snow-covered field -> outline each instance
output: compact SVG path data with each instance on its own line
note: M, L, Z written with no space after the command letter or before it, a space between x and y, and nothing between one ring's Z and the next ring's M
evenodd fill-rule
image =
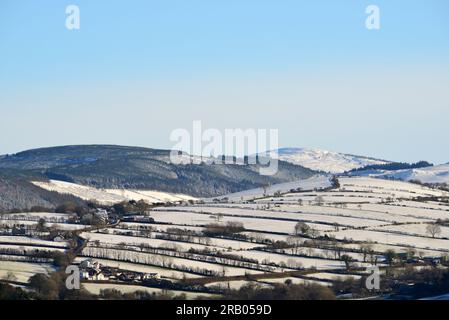
M388 192L395 196L400 195L401 192L407 193L411 196L441 196L443 195L448 196L449 192L433 189L419 185L406 182L380 179L365 177L341 177L339 180L342 187L338 190L351 191L358 191L356 192L364 191L371 192L375 191Z
M261 271L212 263L211 263L189 259L165 256L166 255L153 254L142 252L102 248L86 247L82 251L83 256L104 259L112 260L151 265L158 264L157 266L167 266L169 269L178 270L182 267L190 268L188 270L206 270L215 272L220 275L235 276L249 274L255 274L264 273Z
M332 284L329 282L319 281L306 279L289 277L284 277L286 278L280 278L264 279L260 282L271 284L281 284L285 283L285 281L289 280L293 282L291 283L298 284L303 284L305 285L310 284L314 284L324 286L329 286Z
M335 269L344 268L344 263L341 261L322 259L298 257L281 254L267 252L257 251L244 251L244 256L248 258L257 259L261 263L268 263L273 262L279 264L284 264L288 267L298 267L322 269Z
M331 186L329 176L325 175L318 175L307 179L284 183L276 184L269 186L264 190L263 188L257 188L235 193L228 194L224 196L221 196L210 199L203 199L207 202L210 202L214 199L220 199L227 198L231 201L235 201L250 200L256 198L263 197L265 193L267 195L272 195L276 192L280 191L282 193L288 192L293 189L310 190L325 188Z
M147 245L156 248L175 248L179 251L187 251L192 248L194 249L201 250L208 248L208 246L197 244L182 242L170 241L157 239L136 237L119 235L114 235L98 233L90 233L84 232L80 236L92 242L99 241L103 244L125 244L130 246L134 246Z
M428 224L409 224L407 225L391 225L380 227L370 228L373 230L386 231L390 231L403 233L411 235L416 235L424 237L428 237L431 236L427 230ZM435 235L435 238L444 238L449 239L449 227L440 226L441 232Z
M176 281L212 277L208 286L218 285L224 288L238 288L249 283L270 286L288 279L295 283L313 283L329 285L338 278L360 279L358 273L375 261L382 262L385 251L406 252L414 249L418 258L449 255L449 228L441 222L449 219L449 192L405 182L365 177L339 177L339 188L331 189L330 176L322 175L302 181L220 197L221 201L206 198L204 203L189 204L185 202L153 208L148 214L155 221L151 223L120 222L97 231L81 232L80 237L88 241L75 263L90 257L105 265L136 272L157 273L162 277ZM112 203L118 199L136 199L141 195L148 202L168 201L173 202L184 198L144 191L128 190L91 190L87 187L56 183L60 187L77 189L86 199L99 194L101 201ZM26 250L65 250L68 244L20 236L0 236L0 249L7 255L7 249ZM57 223L60 228L71 225L65 223L67 215L45 213L9 215L9 219L0 220L0 224L8 225L12 222L27 224L36 223L36 219L43 216L50 221L46 224ZM229 226L238 222L244 231L211 235L212 225ZM439 222L441 231L431 236L426 227ZM350 256L352 267L360 267L352 272L341 256ZM297 278L293 277L291 271L305 270L305 275ZM369 254L363 251L364 246L373 249ZM214 277L224 277L225 281L217 282ZM92 286L91 290L97 292L101 286ZM131 292L135 287L122 287ZM274 274L280 277L270 279Z
M0 243L4 243L22 245L31 245L29 246L37 245L47 247L68 247L68 243L66 242L57 242L38 239L21 236L0 236Z
M412 246L418 249L434 249L443 250L449 253L449 240L437 239L426 237L421 237L404 235L387 232L380 232L368 230L344 230L337 232L330 232L329 235L333 235L338 239L351 239L357 241L377 242L379 243L406 246Z
M375 164L382 164L386 163L385 161L359 156L345 154L313 148L283 148L278 150L278 156L280 160L303 166L314 170L332 173L342 173L349 170Z
M0 244L0 250L3 249L12 249L26 253L27 252L35 253L39 251L40 252L50 252L57 251L64 252L67 250L60 248L50 247L46 247L38 246L40 247L21 245L23 244Z
M391 178L398 179L406 181L415 180L419 181L423 183L449 183L449 163L440 165L422 168L412 169L399 170L395 171L382 171L374 173L373 176Z
M186 272L182 272L165 268L162 268L149 265L145 265L113 260L103 259L94 259L102 264L102 265L129 271L144 273L158 273L161 277L170 279L179 280L185 278L198 278L202 276ZM77 257L74 261L75 263L79 263L87 259L83 257Z
M165 202L173 202L185 200L194 200L195 198L187 195L167 193L157 191L145 190L113 189L99 189L91 187L57 180L51 180L48 182L41 182L35 181L34 184L44 189L60 193L73 195L85 200L94 200L97 202L104 204L112 204L124 201L135 200L135 201L142 200L152 203Z
M360 279L361 277L360 275L346 274L328 273L322 272L318 272L320 273L314 273L307 275L309 277L318 279L329 280L336 280L334 279L344 280L349 278L352 279Z
M170 208L165 208L154 213L153 216L160 217L162 212L173 215L177 217L186 212L195 212L209 215L208 220L211 215L217 216L217 219L221 219L221 217L239 217L245 219L234 220L237 221L241 221L244 223L246 218L260 218L261 222L263 222L262 218L273 220L282 220L305 221L314 224L318 223L329 224L336 224L354 227L383 225L384 221L368 220L356 217L341 217L334 215L329 215L300 212L282 212L280 209L279 212L268 210L251 210L236 208L227 208L201 206L197 207L187 207L182 209L182 212L170 211ZM317 229L329 229L333 226L323 227L317 227ZM199 220L204 220L199 217L197 216ZM175 220L169 222L175 222ZM171 208L172 210L176 208Z
M38 273L44 274L48 274L50 272L54 271L54 269L51 265L47 264L41 264L24 262L6 261L0 261L0 278L6 280L9 274L14 276L12 280L24 283L28 282L29 278Z
M237 222L242 223L245 229L256 231L262 231L266 232L292 234L297 221L288 221L273 219L263 219L247 217L241 217L223 216L220 221L220 223L224 224L228 222ZM216 217L210 217L209 215L189 212L172 212L156 211L151 214L155 219L158 222L170 223L182 225L203 226L217 222ZM320 230L328 230L332 228L332 226L321 224L312 224L311 222L310 226Z
M183 291L171 290L169 291L157 288L153 288L142 286L135 285L117 284L110 284L88 283L84 283L83 285L85 289L91 293L96 295L100 294L101 290L109 289L113 289L118 290L123 293L132 293L136 291L144 291L153 294L166 294L168 293L172 295L178 296L184 294L187 299L206 298L212 299L219 296L211 294Z
M232 289L237 290L244 286L251 285L249 284L256 285L260 285L260 283L255 281L239 280L234 280L234 281L214 282L209 283L205 286L210 287L217 287L221 289Z
M72 230L81 230L89 227L90 226L79 224L57 223L46 222L44 227L54 228L58 230L64 230L68 231ZM10 227L24 225L30 226L35 225L37 225L38 221L28 220L23 220L15 219L16 218L12 219L4 220L0 219L0 226L6 226Z

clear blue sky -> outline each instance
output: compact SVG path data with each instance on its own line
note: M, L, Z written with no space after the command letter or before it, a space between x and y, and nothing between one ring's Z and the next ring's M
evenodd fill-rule
M305 146L403 161L429 160L436 163L449 162L449 4L446 0L413 1L299 0L190 0L129 1L93 0L64 1L49 0L1 0L0 5L0 155L36 147L71 144L104 143L170 148L169 133L176 128L191 129L193 120L202 120L205 128L279 128L280 146L289 147ZM70 4L78 5L81 12L81 30L70 31L65 28L65 7ZM380 7L381 30L365 29L365 9L370 3Z

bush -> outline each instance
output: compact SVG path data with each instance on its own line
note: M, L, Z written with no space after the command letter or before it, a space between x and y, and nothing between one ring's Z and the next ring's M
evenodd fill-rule
M245 230L242 223L238 222L229 222L224 225L218 224L211 224L207 226L206 227L203 231L203 235L211 237L220 236L232 236Z
M249 284L240 288L239 290L231 290L225 293L224 299L237 300L335 300L335 295L329 288L314 284L305 285L285 284L277 284L272 288L262 287L258 285Z

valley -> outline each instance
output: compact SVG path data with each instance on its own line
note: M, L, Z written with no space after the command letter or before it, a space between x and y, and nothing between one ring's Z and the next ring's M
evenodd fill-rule
M162 289L174 296L185 294L188 298L205 297L223 297L230 290L238 290L246 286L269 288L286 283L316 285L331 288L337 295L345 293L334 291L344 283L364 283L370 267L374 266L389 277L399 269L421 270L437 266L444 269L448 265L449 249L449 192L413 183L365 177L316 175L307 179L243 191L212 198L202 198L127 190L117 191L95 189L54 181L42 187L98 202L90 204L90 209L82 212L75 208L65 208L65 213L43 212L3 213L0 218L0 271L4 280L27 286L32 270L39 272L39 268L58 267L54 263L58 252L72 256L69 263L77 265L87 264L96 266L83 269L87 274L81 278L85 289L93 294L99 294L100 290L113 288L127 292L133 288L154 292ZM10 268L11 263L18 263L17 268ZM363 295L371 295L366 290Z

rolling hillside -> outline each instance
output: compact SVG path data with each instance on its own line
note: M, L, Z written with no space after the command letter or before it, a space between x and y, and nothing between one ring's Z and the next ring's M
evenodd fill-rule
M131 189L150 190L201 197L215 196L260 187L267 184L272 184L292 181L309 178L316 173L312 170L280 160L278 173L273 176L265 176L259 175L259 165L211 165L199 164L177 165L170 163L169 158L170 151L144 148L108 145L86 145L84 146L68 146L36 149L0 157L0 175L2 179L0 183L0 190L11 190L7 185L13 177L20 176L21 183L27 183L38 180L57 180L106 189ZM43 201L32 201L33 205ZM31 188L37 188L37 186L26 185ZM13 202L8 207L16 206ZM9 195L3 194L6 199Z
M362 156L358 156L334 152L313 148L280 148L278 152L280 160L288 162L308 168L313 170L331 173L342 173L354 169L363 167L368 165L381 164L387 163L389 161L380 160Z
M407 181L415 180L419 181L423 183L428 183L449 184L449 164L445 164L441 165L433 166L422 168L408 169L404 170L390 171L379 172L379 173L372 175L382 178L392 178Z

